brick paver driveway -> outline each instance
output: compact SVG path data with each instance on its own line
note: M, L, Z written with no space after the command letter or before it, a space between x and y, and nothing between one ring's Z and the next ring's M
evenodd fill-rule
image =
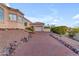
M32 38L30 38L28 42L21 44L15 51L15 55L18 56L66 56L69 55L67 56L78 55L76 54L72 51L66 47L58 41L50 36L49 37L49 33L41 32L37 32L33 34L32 33Z

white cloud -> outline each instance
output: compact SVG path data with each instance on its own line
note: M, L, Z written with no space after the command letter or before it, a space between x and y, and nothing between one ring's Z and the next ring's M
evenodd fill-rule
M79 19L79 14L76 15L71 18L75 19Z
M33 22L42 22L46 24L51 24L49 25L55 24L55 25L60 23L60 21L61 23L63 18L62 17L58 17L57 14L58 14L58 10L52 9L50 9L48 10L52 12L49 14L47 14L41 17L37 17L27 16L26 18Z
M75 20L77 21L74 21L73 25L72 23L71 25L72 27L77 26L79 26L79 20Z
M10 7L10 4L8 3L3 3L6 5L9 7Z
M43 22L40 20L43 20L35 17L25 17L28 19L33 22Z
M61 20L56 19L52 20L55 22L59 22Z
M49 24L53 25L57 25L57 23L56 22L52 22Z
M79 22L79 21L75 21L75 24L78 24Z
M42 22L46 24L51 24L49 25L56 24L54 25L59 24L60 21L61 23L61 19L60 18L56 18L51 16L45 16L40 18L27 16L26 18L33 22Z
M77 14L71 18L74 19L74 24L73 22L72 26L79 26L79 14Z

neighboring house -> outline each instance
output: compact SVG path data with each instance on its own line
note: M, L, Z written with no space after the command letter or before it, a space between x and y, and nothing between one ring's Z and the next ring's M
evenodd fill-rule
M34 31L44 31L44 23L40 22L36 22L32 24L32 25L34 29Z
M27 23L27 26L29 26L31 25L28 25L28 22L30 24L30 21L24 18L24 14L20 11L17 9L16 9L9 7L2 3L0 3L0 28L4 28L13 29L18 29L16 28L21 29L25 29L25 25L24 27L26 21Z

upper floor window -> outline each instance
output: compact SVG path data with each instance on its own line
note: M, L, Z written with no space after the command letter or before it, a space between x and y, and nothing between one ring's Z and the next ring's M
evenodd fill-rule
M23 18L20 16L18 16L18 22L22 23L23 21L22 22Z
M12 20L16 21L16 14L9 14L9 19Z
M4 11L1 7L0 9L0 20L3 20L4 15Z
M25 21L24 26L27 26L27 22L26 23Z

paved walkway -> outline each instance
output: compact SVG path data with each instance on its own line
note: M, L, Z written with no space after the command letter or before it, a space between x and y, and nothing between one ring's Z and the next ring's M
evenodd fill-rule
M78 55L76 54L68 48L63 45L58 41L50 36L49 37L49 33L39 32L35 32L37 33L32 34L32 38L26 43L21 44L15 51L15 55L18 56L72 56L75 55L73 56Z

